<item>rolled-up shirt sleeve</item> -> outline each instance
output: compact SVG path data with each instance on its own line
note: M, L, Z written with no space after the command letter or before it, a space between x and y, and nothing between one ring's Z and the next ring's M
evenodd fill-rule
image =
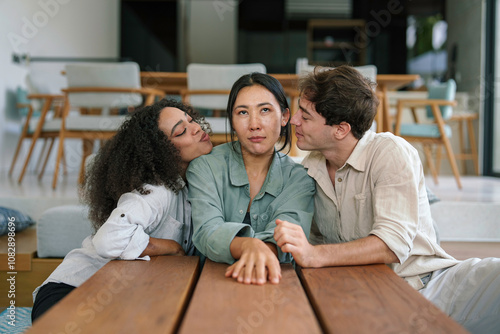
M158 214L158 210L153 203L149 203L144 197L136 193L131 192L122 195L118 202L117 208L113 210L107 221L101 226L92 239L92 241L97 253L101 256L106 258L130 260L138 259L149 243L149 235L144 231L152 222L156 220ZM142 257L146 260L150 257Z
M193 235L193 243L198 250L213 261L231 264L235 262L230 250L230 245L234 237L254 237L255 233L251 226L238 222L229 222L225 221L223 206L223 195L217 189L215 177L209 165L204 159L198 158L191 162L187 172L187 178L189 181L189 197L192 207Z
M374 224L370 234L377 236L392 250L402 264L408 259L413 247L413 242L416 236L419 219L419 207L418 205L419 187L424 186L419 183L418 177L421 171L417 170L421 165L416 161L414 161L415 157L409 155L402 165L401 162L405 159L390 159L390 154L388 159L393 163L401 165L396 169L399 173L382 173L374 188L373 199Z

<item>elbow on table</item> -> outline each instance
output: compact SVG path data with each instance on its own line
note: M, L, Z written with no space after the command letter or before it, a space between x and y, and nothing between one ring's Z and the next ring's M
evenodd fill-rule
M94 238L93 242L94 248L96 252L100 257L113 259L115 258L119 258L123 251L115 247L110 247L109 239L106 243L100 240L95 240Z

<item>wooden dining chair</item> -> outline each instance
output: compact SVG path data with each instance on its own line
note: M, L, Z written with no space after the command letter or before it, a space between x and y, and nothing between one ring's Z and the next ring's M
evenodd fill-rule
M59 134L59 143L52 187L56 188L60 162L64 148L64 143L67 138L73 138L82 139L82 155L80 162L79 184L83 182L86 157L92 153L95 140L104 140L112 138L125 119L127 115L111 115L111 110L115 109L127 111L141 105L150 105L158 98L164 98L164 92L156 89L140 87L140 70L138 64L131 62L123 63L105 63L71 64L66 65L65 69L68 85L68 89L63 89L65 100L62 116L61 128ZM70 113L71 108L78 108L81 112L76 115ZM78 152L67 152L67 156L76 154Z
M64 96L52 94L32 94L28 95L23 89L19 88L17 92L18 98L17 106L24 117L24 123L8 174L12 176L23 142L27 139L31 139L31 143L20 174L17 182L21 184L32 156L38 139L45 139L44 144L39 159L42 159L44 151L47 151L45 159L40 173L38 179L42 177L55 140L59 135L61 121L60 117L61 113ZM35 110L32 101L41 101L42 106L41 110ZM48 150L45 149L47 142L50 142ZM50 118L49 115L52 109L53 112Z
M444 146L453 173L455 177L458 188L462 188L460 177L456 161L449 138L451 137L452 133L451 127L444 122L453 116L453 107L457 104L455 100L456 86L455 80L451 79L446 82L438 85L429 86L428 90L429 94L427 99L403 99L398 101L395 128L395 135L400 136L411 142L418 142L422 143L427 163L435 184L438 184L438 171L434 164L431 147L434 145ZM413 117L413 123L402 123L402 118L405 108L409 108ZM419 119L416 108L420 108L425 107L428 122L424 123Z
M266 73L266 67L262 64L258 63L250 64L202 64L192 63L187 66L187 82L188 88L181 91L181 96L184 103L187 103L196 108L215 110L213 117L205 117L211 126L212 132L211 141L216 145L229 141L228 135L229 127L226 117L219 117L218 111L222 110L226 110L230 91L233 85L242 75L254 72Z

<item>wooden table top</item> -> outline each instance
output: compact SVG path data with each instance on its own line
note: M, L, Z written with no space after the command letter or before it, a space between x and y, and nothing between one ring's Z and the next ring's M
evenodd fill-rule
M154 88L162 90L169 94L173 94L180 95L180 91L187 88L187 72L141 72L141 84L143 87ZM284 89L297 89L298 85L298 75L294 74L269 74L279 80Z
M282 281L277 285L245 285L223 276L228 265L207 260L199 277L199 257L160 257L152 257L151 261L112 261L40 318L28 333L59 333L63 332L100 333L250 333L386 333L466 333L466 331L417 292L385 265L335 267L316 269L298 269L298 276L291 264L282 264Z
M152 257L150 261L111 261L77 289L73 290L66 298L52 308L35 322L29 333L116 333L174 333L177 329L190 297L199 273L199 257L162 256Z
M179 334L198 333L285 333L289 334L316 333L321 333L321 329L298 278L291 264L282 264L282 281L277 285L270 284L260 285L245 285L223 275L228 265L214 262L207 260L185 316L180 328Z
M182 89L187 89L187 72L141 72L141 81L143 87L155 88L163 90L168 94L179 94ZM396 90L403 87L420 78L420 76L416 74L379 74L376 78L379 87L384 87L388 90ZM299 75L295 74L274 74L269 74L279 80L285 90L289 91L297 90L298 88Z
M379 74L376 78L377 82L377 86L382 87L390 91L399 89L407 85L420 78L419 74Z
M464 329L421 295L393 272L388 266L381 264L375 265L319 268L321 269L299 269L301 280L325 332L330 333L468 333Z

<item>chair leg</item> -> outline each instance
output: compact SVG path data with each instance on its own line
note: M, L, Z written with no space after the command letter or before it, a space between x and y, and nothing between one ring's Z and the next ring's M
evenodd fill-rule
M17 159L19 153L22 145L23 140L26 138L22 133L21 136L19 139L14 156L10 167L8 175L11 176Z
M465 157L466 153L464 141L464 138L463 125L461 121L458 121L459 142L460 146L460 151L462 166L463 173L466 174L467 171L466 166L466 161Z
M461 181L460 180L460 176L457 165L455 157L450 143L447 137L443 137L443 143L447 152L447 154L450 164L451 167L456 180L457 185L459 189L462 189Z
M51 141L45 158L40 174L39 172L38 180L42 180L40 179L42 178L48 161L50 156L55 139L56 138L50 138Z
M436 169L438 174L440 171L441 164L442 158L442 145L440 144L438 144L436 148Z
M32 139L32 143L31 143L29 151L27 156L21 173L18 179L18 183L21 184L28 165L32 154L37 140L38 138L34 136Z
M438 177L437 171L434 165L433 158L432 160L432 155L431 151L430 144L423 144L424 153L426 157L427 163L429 168L435 184L437 185L438 183Z
M86 158L92 153L94 146L94 141L92 140L83 140L82 143L82 157L79 175L78 182L79 185L83 184L85 176L85 166Z
M43 145L40 153L38 157L35 169L35 171L38 171L42 162L43 158L45 152L47 147L47 143L49 139L47 138L43 141Z
M37 140L40 136L41 132L42 132L43 122L45 119L47 113L52 103L52 98L47 98L45 101L40 118L38 122L37 127L33 135L32 136L32 141L28 155L25 161L22 171L18 180L18 183L21 183L23 179L27 166Z
M478 156L477 152L475 136L473 126L473 120L468 118L467 123L468 131L470 147L474 165L474 168L476 175L479 175Z
M54 173L52 187L54 189L56 189L58 175L60 162L63 154L64 140L64 131L65 130L61 129L59 140L57 155L56 162L54 170Z

